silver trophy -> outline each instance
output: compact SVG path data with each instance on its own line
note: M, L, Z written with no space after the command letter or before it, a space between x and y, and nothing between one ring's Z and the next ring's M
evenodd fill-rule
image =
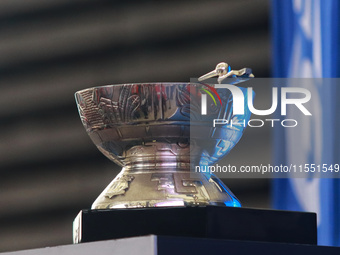
M240 207L240 203L230 190L213 174L201 170L205 167L213 165L230 151L243 135L244 127L225 125L213 126L213 120L223 118L248 121L250 116L248 111L242 116L232 114L232 94L226 89L216 91L219 96L220 101L218 105L213 97L207 98L205 91L210 94L212 86L198 82L196 83L142 83L100 86L79 91L75 93L76 100L81 120L87 132L94 143L103 154L118 165L122 167L121 171L93 203L92 209L98 209L179 206L195 206L218 205ZM227 64L219 63L214 71L200 77L199 82L217 75L219 84L227 77L235 84L253 77L250 69L246 68L237 71L231 70ZM206 99L206 113L202 114L202 97ZM251 95L247 95L247 90L243 88L243 92L246 97Z

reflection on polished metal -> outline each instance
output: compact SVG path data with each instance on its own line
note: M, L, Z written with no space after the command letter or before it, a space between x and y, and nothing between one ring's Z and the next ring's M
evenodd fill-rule
M229 115L232 119L232 96L228 90L221 92L222 105L208 105L208 115L204 116L200 115L201 90L205 85L197 83L144 83L142 84L127 84L96 87L79 91L75 94L79 113L83 124L91 139L102 153L123 168L117 176L94 202L91 209L149 207L172 206L193 206L216 205L240 206L239 202L229 189L216 177L207 173L195 172L195 166L215 163L230 151L242 135L244 128L231 128L227 126L212 128L212 120ZM251 114L245 114L244 119L248 120ZM242 116L237 115L237 120L241 120ZM247 90L243 90L246 96Z
M224 62L220 62L222 63L217 64L216 69L198 78L199 81L202 81L212 77L219 76L218 79L218 83L220 83L225 79L231 77L251 78L255 77L254 76L252 73L252 70L249 68L245 68L238 70L231 70L228 64Z

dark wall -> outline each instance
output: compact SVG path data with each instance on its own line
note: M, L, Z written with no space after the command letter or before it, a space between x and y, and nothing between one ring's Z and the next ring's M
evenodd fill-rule
M88 137L79 119L73 95L75 91L97 85L131 82L162 81L186 81L212 70L220 61L226 61L235 69L251 66L256 77L270 76L270 43L268 23L269 15L269 4L267 0L211 1L152 1L28 0L2 0L0 4L0 204L0 251L15 250L72 243L72 220L80 209L89 208L94 200L120 169L99 153ZM228 185L246 206L268 207L268 180L226 180ZM252 140L252 132L256 132L256 140L267 145L268 158L263 161L270 161L270 145L268 129L250 131L247 136ZM238 151L230 155L235 165L242 160L241 152L244 145L240 144ZM252 157L258 157L255 151Z

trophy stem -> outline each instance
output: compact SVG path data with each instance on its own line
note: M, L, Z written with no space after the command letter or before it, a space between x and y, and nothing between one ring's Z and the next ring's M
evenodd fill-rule
M144 155L144 157L134 157L135 161L125 166L112 182L105 189L92 205L92 209L127 208L179 206L200 206L213 205L239 207L241 206L239 201L233 194L216 176L198 172L191 171L190 156L176 156L170 157L169 155L161 157L153 153L153 161L151 155L148 157ZM141 150L144 154L146 151Z

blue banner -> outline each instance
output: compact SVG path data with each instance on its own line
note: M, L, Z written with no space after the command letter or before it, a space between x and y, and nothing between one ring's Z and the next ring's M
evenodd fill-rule
M339 52L339 35L340 31L339 24L340 2L336 0L272 0L273 59L273 77L311 78L340 77ZM299 160L300 162L320 164L335 164L340 162L340 88L333 86L330 78L329 84L314 82L309 88L315 103L313 107L313 116L297 127L293 129L286 130L279 126L274 129L274 155L275 164L288 164L293 161ZM335 178L321 179L307 174L305 178L273 179L273 205L277 209L304 211L312 211L318 213L318 243L322 245L329 245L340 246L340 180Z

